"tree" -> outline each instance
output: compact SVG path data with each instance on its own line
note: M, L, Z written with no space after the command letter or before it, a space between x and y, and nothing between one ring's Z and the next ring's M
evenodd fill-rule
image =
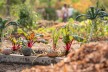
M25 0L0 0L0 9L1 15L3 15L10 16L13 9L14 8L15 8L17 4L18 6L25 3L27 1Z
M10 0L6 0L6 15L9 16L10 16Z
M95 5L97 1L99 4L100 9L101 8L105 8L108 13L108 6L107 2L108 4L108 0L91 0L91 2Z

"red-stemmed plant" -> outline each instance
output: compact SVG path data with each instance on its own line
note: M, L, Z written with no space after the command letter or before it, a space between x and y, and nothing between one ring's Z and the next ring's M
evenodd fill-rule
M63 37L62 41L66 44L65 45L64 47L66 51L65 54L66 56L68 54L71 47L73 41L73 37L71 36L70 35L69 28L67 24L66 26L62 28L62 39Z
M31 34L25 35L24 35L27 41L27 45L25 45L29 48L31 48L34 44L36 41L35 33L33 32L29 33Z
M68 54L72 44L74 40L78 41L79 42L84 42L84 38L81 37L77 35L72 35L71 28L70 30L70 25L68 24L62 28L62 33L63 41L65 44L64 49L65 47L66 52L65 53L66 56Z
M21 48L21 47L20 43L16 40L17 39L13 37L11 38L10 39L12 43L12 50L15 51L16 51Z

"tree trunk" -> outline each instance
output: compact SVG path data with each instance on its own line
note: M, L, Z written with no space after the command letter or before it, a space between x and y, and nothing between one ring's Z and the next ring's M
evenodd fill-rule
M22 0L23 5L24 4L26 0Z
M51 0L48 0L48 8L52 7L51 6Z
M10 0L6 0L6 16L10 16Z

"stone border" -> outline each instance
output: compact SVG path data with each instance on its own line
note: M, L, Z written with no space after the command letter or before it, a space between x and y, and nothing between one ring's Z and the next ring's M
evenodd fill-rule
M64 58L58 57L53 58L47 57L42 57L30 56L26 56L14 54L10 54L12 55L0 55L0 63L12 63L25 64L31 64L44 65L48 65L54 63L56 63L62 60Z

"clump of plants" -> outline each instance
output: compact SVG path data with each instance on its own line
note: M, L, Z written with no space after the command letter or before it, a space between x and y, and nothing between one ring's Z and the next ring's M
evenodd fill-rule
M21 48L21 45L19 41L14 37L10 37L10 39L12 43L12 50L15 51L16 51Z
M85 13L87 14L78 15L76 19L78 20L80 17L84 16L86 20L87 19L91 20L91 25L90 23L91 27L90 34L88 38L88 41L90 41L93 35L96 36L97 34L98 29L99 31L98 27L99 23L98 25L99 19L102 19L103 21L104 17L107 17L108 15L103 9L98 8L98 4L97 7L92 7L88 8L87 12Z
M37 17L36 13L33 12L31 8L30 8L26 5L22 5L22 6L19 12L19 17L18 22L20 26L26 29L30 29L29 30L33 28L36 28L36 17Z
M21 52L26 56L30 56L33 52L32 47L36 41L35 33L33 31L30 33L22 33L21 35L22 41L22 45Z
M41 43L39 42L47 44L47 41L42 39L43 36L41 35L35 35L35 32L34 31L24 32L25 31L21 32L22 44L22 48L21 49L22 53L26 56L30 56L32 54L36 54L34 50L32 50L32 46L36 43ZM42 37L41 38L41 36L42 36Z
M68 54L71 47L73 41L73 37L70 35L69 28L68 26L64 26L66 27L62 28L62 34L63 38L62 36L63 40L62 40L65 44L64 48L66 49L65 55L67 55Z
M0 18L0 38L1 38L3 29L6 27L6 23L8 22L8 19L4 19ZM1 39L0 40L1 42Z
M79 42L83 42L84 40L84 38L80 37L80 36L72 34L70 27L70 25L68 23L67 25L63 27L61 32L62 36L62 40L65 44L64 49L65 47L66 52L65 53L66 56L69 52L69 51L71 48L73 41L75 40Z

